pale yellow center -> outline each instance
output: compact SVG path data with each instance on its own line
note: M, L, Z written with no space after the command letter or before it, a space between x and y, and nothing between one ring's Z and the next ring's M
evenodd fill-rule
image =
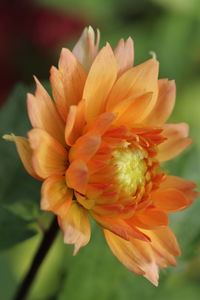
M134 195L139 187L141 187L145 182L145 174L147 170L147 167L144 159L144 155L145 155L142 151L138 149L134 149L134 150L127 147L123 148L121 148L114 151L113 150L112 156L113 154L112 164L116 166L116 170L115 177L123 192L124 192L129 195Z

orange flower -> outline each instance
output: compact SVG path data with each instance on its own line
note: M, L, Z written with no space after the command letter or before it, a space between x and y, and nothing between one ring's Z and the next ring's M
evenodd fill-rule
M159 64L155 57L133 68L133 42L131 38L126 41L120 40L114 52L108 43L99 52L99 31L96 42L94 30L90 27L85 29L80 39L73 50L62 49L59 61L58 68L52 66L50 78L53 100L35 77L37 89L35 95L27 94L28 113L33 129L28 132L28 138L5 135L6 139L14 141L25 168L33 177L44 181L42 185L41 208L52 212L58 216L58 222L64 233L64 243L74 244L74 254L90 240L90 227L89 216L93 217L102 228L107 242L111 250L122 263L133 272L144 276L154 284L158 284L158 269L169 265L176 266L175 257L180 255L179 247L174 235L168 226L168 213L179 211L188 207L197 195L194 183L174 176L167 176L159 164L175 157L191 144L191 140L188 136L188 124L165 124L175 105L175 83L166 79L158 79Z

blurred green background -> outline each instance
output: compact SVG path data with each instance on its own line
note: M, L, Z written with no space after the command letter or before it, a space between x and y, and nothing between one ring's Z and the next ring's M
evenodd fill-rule
M160 78L166 77L177 80L177 103L171 121L189 123L194 144L180 156L164 166L169 173L200 183L200 15L200 0L194 0L70 0L54 0L20 1L2 1L0 24L2 32L0 40L0 62L2 70L0 81L0 99L3 104L0 113L0 128L1 134L13 132L20 135L25 135L30 126L27 119L25 103L26 93L34 90L32 73L42 79L48 88L48 72L51 65L57 62L61 47L72 47L85 25L90 25L101 30L101 46L108 40L114 48L119 38L131 36L135 42L135 60L137 64L149 58L149 51L154 51L160 63ZM76 257L72 257L72 247L64 245L60 233L44 262L27 300L113 300L148 299L195 300L200 298L200 204L198 198L194 205L187 210L173 215L171 219L171 226L176 233L182 249L182 256L178 261L178 267L161 271L160 285L157 289L143 278L131 273L122 266L111 253L102 236L100 229L94 223L92 238L88 246L80 250ZM26 272L41 240L44 229L48 226L51 215L39 211L40 184L26 174L18 158L13 144L1 140L0 195L0 300L11 300L19 284Z

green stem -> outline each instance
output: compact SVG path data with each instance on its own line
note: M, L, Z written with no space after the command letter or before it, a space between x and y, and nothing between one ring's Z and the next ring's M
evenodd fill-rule
M25 300L28 293L33 283L39 269L53 243L58 232L58 229L57 218L55 217L52 222L49 228L45 233L42 240L40 245L34 257L31 265L17 292L13 300Z

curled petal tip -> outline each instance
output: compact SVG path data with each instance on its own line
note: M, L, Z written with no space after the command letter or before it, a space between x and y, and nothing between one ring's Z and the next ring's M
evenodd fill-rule
M74 47L72 51L77 58L78 60L86 70L90 70L91 65L95 58L98 52L100 39L100 32L97 28L96 35L92 27L90 26L84 29L82 34L80 38Z
M14 140L14 135L13 134L7 135L9 134L6 134L2 136L3 139L9 141L13 142Z
M91 34L91 33L94 34L94 30L92 26L90 24L89 26L85 28L85 31Z
M159 283L159 281L157 280L155 280L150 282L156 287L158 287Z
M127 40L128 41L134 42L132 38L129 36Z
M152 58L153 59L157 60L157 56L155 52L153 51L149 51L149 54Z
M158 272L157 274L149 273L151 274L147 274L143 276L148 280L156 287L158 287L159 283L158 278L159 280L159 277ZM155 271L157 272L159 271Z
M41 84L40 83L36 75L33 75L33 78L36 84L37 85Z

